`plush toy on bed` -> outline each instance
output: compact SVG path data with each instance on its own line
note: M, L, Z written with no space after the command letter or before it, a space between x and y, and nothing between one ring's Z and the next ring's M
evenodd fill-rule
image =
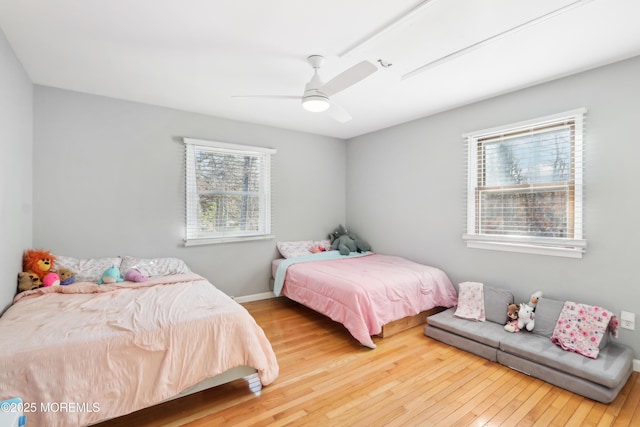
M56 271L60 278L60 285L66 286L75 283L76 277L76 273L69 269L65 268L58 268Z
M33 273L42 281L49 272L54 269L55 256L48 251L40 250L30 250L25 251L23 255L23 271Z
M42 286L42 282L38 276L33 273L25 272L19 272L18 275L18 288L19 292L36 289Z
M368 243L361 239L357 238L354 234L350 234L344 226L340 224L333 232L328 235L331 242L331 247L336 250L339 250L342 255L347 255L351 252L360 252L367 251L371 249Z
M102 284L110 284L125 281L119 269L114 265L111 267L107 268L104 272L99 280L98 280L97 284L101 285Z
M533 309L529 304L524 303L520 305L518 313L518 328L523 330L526 326L527 331L533 331L535 324L535 317Z
M149 277L143 274L140 270L136 268L132 268L126 272L124 277L126 281L137 282L143 282L148 281Z
M507 314L508 318L507 322L504 327L505 331L510 332L517 332L520 330L518 326L518 316L519 306L516 304L508 304Z
M45 276L43 280L43 287L59 286L60 284L60 277L57 273L53 272L48 272Z

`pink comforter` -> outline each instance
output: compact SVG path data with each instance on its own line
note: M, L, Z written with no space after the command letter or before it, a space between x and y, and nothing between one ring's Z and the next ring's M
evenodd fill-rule
M376 348L370 336L379 334L385 324L438 306L451 307L457 303L456 291L446 274L440 269L416 263L400 257L377 254L371 254L363 257L316 261L294 264L288 267L284 281L283 294L290 298L327 316L343 324L358 341L367 347Z
M267 385L277 377L279 369L273 350L263 331L245 309L195 273L155 278L143 283L124 282L117 285L98 285L87 282L28 291L18 295L13 304L0 319L0 400L21 396L27 410L27 426L67 426L82 425L129 413L162 401L207 378L212 377L234 367L246 365L256 368L263 384Z

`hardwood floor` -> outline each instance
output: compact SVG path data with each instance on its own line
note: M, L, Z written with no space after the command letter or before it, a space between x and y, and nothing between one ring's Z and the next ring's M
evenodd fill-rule
M342 325L286 299L279 298L243 304L264 329L278 357L280 376L257 397L249 391L246 381L240 380L103 423L100 427L133 426L273 426L296 425L327 426L609 426L640 426L640 374L636 371L613 403L606 405L587 399L518 372L425 337L420 326L387 338L373 338L379 348L372 350L359 345Z

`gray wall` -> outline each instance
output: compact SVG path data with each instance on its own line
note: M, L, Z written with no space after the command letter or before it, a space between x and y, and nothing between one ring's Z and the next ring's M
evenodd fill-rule
M242 296L268 292L271 260L276 257L276 240L323 239L337 224L345 221L345 177L346 148L343 140L273 128L46 87L36 86L34 114L34 246L50 250L54 253L83 258L122 255L145 257L173 256L184 259L193 270L204 276L229 295ZM184 182L184 149L181 136L275 148L273 183L274 201L275 240L269 240L190 247L183 247L185 209Z
M17 289L17 275L22 269L22 252L32 246L32 182L33 122L33 85L9 44L4 34L0 29L0 225L0 314L11 302Z
M347 144L347 221L351 229L367 239L377 252L397 254L444 269L455 283L469 280L512 289L518 300L525 301L534 290L541 290L549 297L605 306L619 315L620 309L640 314L640 287L637 283L638 248L634 245L640 241L640 229L635 225L640 207L640 169L634 164L640 157L640 142L637 129L640 112L640 56L626 61L543 84L349 140ZM465 223L465 175L463 133L579 108L588 108L586 123L588 153L585 176L585 222L588 245L587 252L581 260L537 255L468 249L461 239ZM620 341L633 346L637 358L640 354L639 327L636 331L620 330Z

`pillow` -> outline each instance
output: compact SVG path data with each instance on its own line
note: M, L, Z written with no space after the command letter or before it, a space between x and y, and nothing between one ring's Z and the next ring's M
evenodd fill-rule
M162 276L191 273L191 271L182 259L169 257L159 258L140 258L129 256L123 256L120 268L123 275L133 268L137 269L144 275L151 277L158 276Z
M291 258L311 254L310 250L314 245L314 241L309 240L307 241L299 241L279 242L278 241L276 245L281 255L285 258Z
M535 313L535 326L532 332L542 336L551 337L564 306L564 301L559 301L542 297L539 300L536 306ZM608 344L610 333L604 333L600 341L599 348L602 349Z
M321 247L327 250L331 249L331 243L329 239L324 239L326 240L321 240L313 241L313 247Z
M97 282L101 277L105 270L113 266L120 267L122 259L117 257L80 259L59 255L55 255L56 257L55 264L56 268L66 268L71 270L76 273L76 282Z
M535 312L535 325L532 332L539 335L545 336L550 338L555 328L556 324L564 305L564 301L559 301L542 297L537 302Z
M486 319L495 323L504 324L507 322L507 309L509 304L513 303L514 297L510 291L504 289L494 288L489 286L485 286L484 289L485 313Z

